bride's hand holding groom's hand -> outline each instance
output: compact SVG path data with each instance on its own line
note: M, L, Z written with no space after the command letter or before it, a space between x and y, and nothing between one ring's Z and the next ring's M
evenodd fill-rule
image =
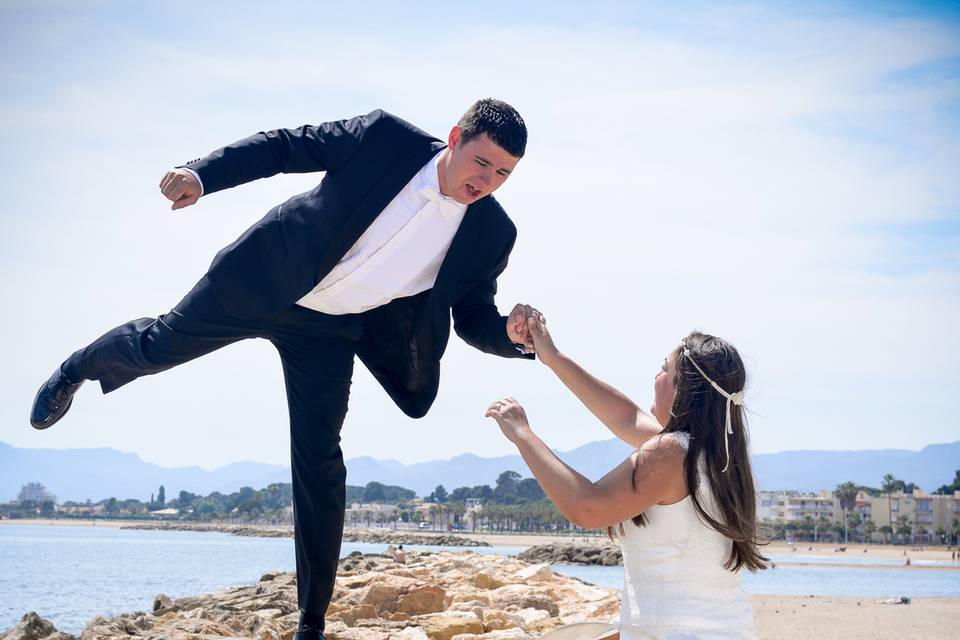
M493 402L485 413L485 417L493 418L497 423L506 437L515 444L525 435L532 433L524 409L515 399L509 397Z
M547 321L544 315L535 309L532 309L527 321L529 334L531 338L536 355L544 364L551 367L559 354L559 352L547 327Z

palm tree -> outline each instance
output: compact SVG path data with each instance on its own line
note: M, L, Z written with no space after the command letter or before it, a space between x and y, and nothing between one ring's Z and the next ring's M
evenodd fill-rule
M841 540L844 535L846 531L845 525L838 522L835 522L830 525L830 529L835 535L835 540Z
M850 524L848 525L855 530L855 534L863 522L863 520L860 514L856 512L852 512L848 514L846 519L845 524ZM846 535L846 528L845 533Z
M894 531L891 525L883 525L878 529L884 536L884 541L888 542L892 539Z
M925 537L928 532L927 528L923 525L919 525L913 532L913 542L916 543L917 541L916 539L919 535L920 539L920 544L923 544Z
M892 514L892 504L891 493L895 490L899 483L895 477L891 474L885 474L883 477L881 488L887 494L888 502L888 523L891 528L893 527Z
M838 498L842 511L844 526L844 542L848 543L847 513L855 506L858 490L856 484L849 481L838 485L834 491L834 495Z
M911 534L911 527L909 521L909 517L905 515L900 515L897 520L897 524L896 533L901 536L905 543L907 536Z
M815 528L815 533L819 528L819 531L824 532L829 531L831 523L829 519L822 515L820 515L817 520L817 528Z
M456 503L451 503L449 509L453 519L453 523L462 525L462 520L466 510L465 504L462 502L454 502Z
M867 519L863 524L863 529L867 542L872 542L872 535L877 529L875 522L871 519Z
M812 517L808 515L803 517L804 519L800 526L801 530L808 535L813 535L813 541L816 541L816 526Z

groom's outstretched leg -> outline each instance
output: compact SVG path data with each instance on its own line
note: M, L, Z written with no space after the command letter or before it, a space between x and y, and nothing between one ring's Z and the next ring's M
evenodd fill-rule
M221 307L208 280L205 276L170 312L155 318L141 318L116 327L68 358L62 366L63 371L72 381L99 380L103 392L107 393L139 377L164 371L241 339L263 335L265 323L232 317Z
M274 340L282 359L291 427L291 457L298 595L301 621L315 629L323 629L323 617L331 600L338 563L344 518L346 474L339 433L346 414L356 342L360 326L358 316L328 316L299 307L288 310L277 319Z
M79 385L86 380L98 380L103 391L107 393L141 376L157 373L210 352L237 340L264 334L265 323L231 317L220 306L207 279L203 278L174 309L158 318L140 318L116 327L68 358L38 392L31 414L31 423L37 428L48 428L65 414Z

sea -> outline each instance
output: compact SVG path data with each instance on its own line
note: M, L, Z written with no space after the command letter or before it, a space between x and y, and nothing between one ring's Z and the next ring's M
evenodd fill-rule
M33 610L67 633L78 634L94 616L151 610L154 597L161 592L174 599L256 582L265 572L294 570L293 539L243 537L220 533L117 529L107 527L4 525L0 527L0 634L16 624L25 613ZM771 556L777 568L743 576L744 590L753 594L854 596L872 599L910 597L960 597L960 570L906 570L897 559L811 556L796 554ZM555 571L604 587L621 588L623 578L622 567L554 565ZM344 543L341 552L382 553L388 545L367 543ZM464 547L480 554L516 555L523 547ZM451 550L460 548L405 545L408 550ZM950 563L925 561L932 566ZM865 565L878 565L864 570Z

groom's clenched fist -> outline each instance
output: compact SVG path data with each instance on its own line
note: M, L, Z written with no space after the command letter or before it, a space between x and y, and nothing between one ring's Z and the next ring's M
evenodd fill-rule
M184 169L174 169L166 172L159 185L163 195L174 203L170 209L175 210L194 204L202 194L202 187L198 180L191 172Z

